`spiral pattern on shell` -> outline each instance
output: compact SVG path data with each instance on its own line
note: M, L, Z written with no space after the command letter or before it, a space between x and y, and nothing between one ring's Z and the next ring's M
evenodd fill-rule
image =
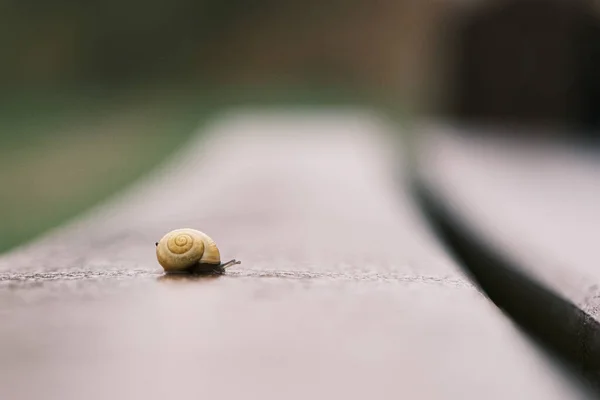
M212 239L202 232L191 229L179 229L167 233L158 243L156 248L157 258L159 262L167 272L182 272L193 268L201 264L220 265L220 256L218 248Z
M180 254L186 253L188 251L193 247L194 243L194 239L188 234L184 233L181 233L176 235L170 235L167 242L167 247L171 253Z

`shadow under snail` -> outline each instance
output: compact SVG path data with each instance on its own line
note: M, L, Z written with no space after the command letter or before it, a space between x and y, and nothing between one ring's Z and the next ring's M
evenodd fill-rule
M206 234L197 230L191 229L177 229L168 233L156 243L156 253L158 261L167 273L217 274L222 274L226 268L241 263L240 261L232 260L225 263L221 263L219 250L215 242Z

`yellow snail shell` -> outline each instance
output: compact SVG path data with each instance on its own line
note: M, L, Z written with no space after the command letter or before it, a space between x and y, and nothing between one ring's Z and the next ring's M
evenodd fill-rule
M235 264L239 264L236 259L224 264L221 263L219 250L215 242L207 235L197 230L191 229L177 229L166 234L160 241L156 243L156 253L158 261L167 273L222 273L225 268Z

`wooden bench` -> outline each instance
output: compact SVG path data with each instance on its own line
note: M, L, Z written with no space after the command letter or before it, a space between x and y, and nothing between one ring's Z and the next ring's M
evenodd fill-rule
M587 393L529 339L469 281L428 228L406 187L398 183L396 171L401 160L389 125L370 113L353 110L262 112L247 110L223 116L152 176L78 220L0 258L0 386L3 398L86 399L126 398L287 399L557 399L586 398ZM154 244L167 230L188 226L205 231L217 241L224 259L237 258L243 262L218 278L165 277L156 261Z

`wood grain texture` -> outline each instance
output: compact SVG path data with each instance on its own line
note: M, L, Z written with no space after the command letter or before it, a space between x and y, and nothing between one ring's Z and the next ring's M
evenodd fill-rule
M350 110L334 112L242 112L224 116L159 172L88 215L0 258L0 389L11 399L197 398L238 399L374 398L465 399L569 399L586 397L467 280L427 228L395 173L400 155L386 133L391 128L373 115ZM236 258L243 262L220 278L187 278L163 276L156 261L154 242L169 230L181 227L197 228L209 234L218 243L223 259Z

